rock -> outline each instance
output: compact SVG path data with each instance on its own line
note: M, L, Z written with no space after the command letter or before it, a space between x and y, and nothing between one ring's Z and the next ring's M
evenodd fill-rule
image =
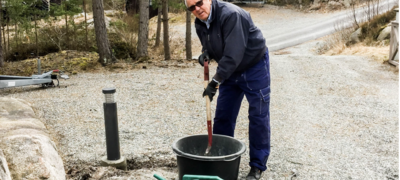
M351 5L351 1L349 0L343 0L342 4L346 7L344 8L349 8Z
M73 16L74 20L76 18L84 17L85 13L82 12L82 13L77 14Z
M1 149L0 151L0 179L3 180L11 180L11 177L7 162Z
M391 26L390 24L387 26L380 32L378 37L377 38L378 41L382 41L386 39L390 39L391 31Z
M36 115L35 114L31 107L31 104L21 99L18 100L14 98L0 98L0 119L3 117L14 118L19 117L32 118Z
M332 10L336 10L341 8L343 5L341 3L334 1L329 1L327 6L328 8L328 9Z
M88 27L89 29L93 29L94 27L94 19L92 18L93 19L88 19L87 22L89 24ZM111 18L107 17L104 18L105 22L106 28L110 28L110 26Z
M311 10L319 10L321 8L321 4L314 4L308 9Z
M188 65L184 63L179 63L181 64L177 64L177 67L186 68L190 67Z
M360 42L360 38L362 33L361 32L361 28L358 28L357 30L350 35L350 40L349 42L353 44Z
M92 178L95 180L103 178L104 174L105 175L107 168L108 167L99 167L97 171L93 174Z
M65 174L63 163L61 158L58 154L54 142L50 139L45 126L42 122L35 117L35 114L29 103L19 99L2 97L0 100L0 147L3 151L4 155L7 159L9 171L13 179L24 179L28 180L39 179L45 179L64 180L66 175Z

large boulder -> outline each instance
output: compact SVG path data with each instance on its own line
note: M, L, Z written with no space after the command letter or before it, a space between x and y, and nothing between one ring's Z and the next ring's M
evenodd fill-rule
M382 29L384 30L381 30L378 37L377 38L378 41L381 41L386 39L390 39L391 31L391 26L390 24L384 28Z
M33 180L39 179L60 180L64 180L66 175L64 169L63 162L56 149L55 143L50 139L45 126L42 122L35 117L35 114L29 103L20 99L2 97L0 100L0 150L1 148L7 161L12 179L20 179Z
M354 44L360 42L360 38L362 34L361 29L362 28L358 28L357 30L350 35L350 40L348 41L352 44Z
M11 180L11 177L7 162L1 149L0 150L0 180Z
M311 10L319 10L321 8L321 4L319 2L318 4L314 4L308 9Z

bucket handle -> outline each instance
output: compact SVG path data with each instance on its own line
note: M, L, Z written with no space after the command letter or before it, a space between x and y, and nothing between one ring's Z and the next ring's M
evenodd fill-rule
M178 156L187 158L197 160L205 160L202 158L200 158L202 156L199 156L199 158L195 157L186 155L187 154L179 151L173 150L174 153ZM215 158L216 159L214 160L225 161L233 161L240 157L240 155L236 155L238 156L230 157L232 156L225 157L221 157ZM213 161L214 159L214 158L210 158L212 159L208 161Z

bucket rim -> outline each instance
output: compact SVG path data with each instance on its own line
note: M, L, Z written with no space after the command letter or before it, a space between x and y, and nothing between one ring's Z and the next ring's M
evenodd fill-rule
M177 142L184 138L187 138L199 136L209 136L206 134L198 134L196 135L191 135L183 137L178 139L173 142L172 147L173 150L176 155L185 157L190 159L206 161L232 161L236 159L242 155L246 150L246 148L245 143L230 136L223 135L217 134L213 134L213 136L218 136L232 139L242 144L242 148L237 152L229 155L221 156L202 156L186 153L180 150L176 147Z

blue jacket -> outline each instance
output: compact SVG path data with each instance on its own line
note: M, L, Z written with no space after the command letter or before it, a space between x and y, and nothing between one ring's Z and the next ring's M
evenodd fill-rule
M267 48L265 44L265 40L261 32L254 24L249 13L235 5L230 3L216 0L212 0L212 8L210 28L207 29L206 24L202 22L196 17L195 24L196 32L200 40L203 47L202 51L207 50L211 59L218 61L218 68L214 77L217 81L221 82L226 79L227 79L235 72L243 72L261 60Z

